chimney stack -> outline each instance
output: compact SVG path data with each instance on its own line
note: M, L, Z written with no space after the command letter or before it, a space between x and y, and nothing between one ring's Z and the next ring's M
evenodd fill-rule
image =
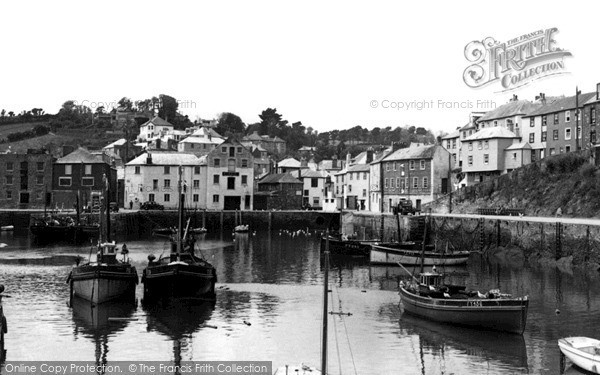
M347 169L350 165L351 159L351 154L348 152L346 156L346 167Z
M366 164L370 164L373 160L373 154L374 152L372 147L369 147L367 151L366 162Z
M332 169L337 169L338 165L338 160L337 155L333 155L332 160Z
M150 153L149 152L147 153L146 164L152 164L152 157Z

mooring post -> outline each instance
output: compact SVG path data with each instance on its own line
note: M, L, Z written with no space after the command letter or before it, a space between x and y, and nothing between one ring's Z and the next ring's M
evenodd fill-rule
M555 259L557 260L561 258L562 256L562 245L561 241L562 233L562 223L557 221L555 231L556 233L555 238L556 236L555 247Z
M384 240L384 216L383 211L381 215L380 232L380 238L383 243Z
M501 239L501 224L500 226L501 220L497 220L496 223L496 247L497 249L500 245Z
M479 247L480 251L483 251L485 244L485 220L484 218L480 218L479 220L480 228L480 245Z
M202 227L205 228L206 228L206 209L204 209L202 215Z
M221 232L223 231L224 215L224 213L222 209L220 212L220 222Z
M272 211L269 211L268 216L268 229L270 233L272 229Z
M590 226L587 226L586 231L586 247L585 258L584 258L586 262L589 261L590 251Z

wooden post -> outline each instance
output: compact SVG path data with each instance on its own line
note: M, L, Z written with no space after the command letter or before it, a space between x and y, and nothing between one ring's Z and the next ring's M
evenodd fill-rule
M272 211L269 211L268 214L268 231L271 232L272 228Z
M381 215L380 232L380 239L383 243L384 239L384 216L383 211Z
M496 247L497 249L500 245L501 239L501 231L500 220L497 220L496 223L496 233L497 231L496 240Z
M557 222L555 228L555 259L557 260L561 258L562 256L562 245L561 241L562 233L562 224L561 222Z
M590 226L587 226L586 233L586 247L584 260L587 261L585 262L589 261L590 251Z
M221 232L222 232L224 228L223 229L224 219L224 213L222 209L220 212L220 222Z
M202 227L205 228L206 228L206 209L204 209L202 215Z
M483 251L485 243L485 220L484 218L480 218L479 220L480 226L480 245L479 247L480 251Z

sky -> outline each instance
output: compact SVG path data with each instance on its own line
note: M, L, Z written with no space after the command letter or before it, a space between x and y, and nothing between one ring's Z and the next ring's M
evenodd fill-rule
M180 100L180 111L192 118L212 119L222 112L233 112L248 124L260 121L258 115L267 107L276 108L290 123L299 121L319 132L350 128L357 125L367 128L410 125L426 127L436 133L449 132L467 123L470 111L485 111L505 103L515 94L521 99L533 99L540 91L550 95L574 95L576 85L584 92L594 91L600 76L597 60L599 54L593 29L598 20L592 6L582 1L558 2L400 1L319 1L286 2L282 1L109 1L98 2L62 1L33 1L3 2L0 6L3 56L0 60L0 109L18 112L36 107L55 114L65 100L74 100L93 109L100 105L110 109L123 96L139 101L163 93ZM559 31L554 34L555 45L573 54L564 59L564 73L534 81L523 87L507 91L497 83L473 89L465 84L463 73L471 63L464 57L467 44L490 36L502 43L528 33L555 27Z

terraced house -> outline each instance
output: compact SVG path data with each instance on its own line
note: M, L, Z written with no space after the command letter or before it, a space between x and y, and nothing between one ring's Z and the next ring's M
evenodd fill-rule
M52 156L46 153L30 151L26 153L19 153L9 152L0 154L0 185L4 187L0 191L0 207L5 208L43 208L46 203L51 204L51 193L52 173Z

